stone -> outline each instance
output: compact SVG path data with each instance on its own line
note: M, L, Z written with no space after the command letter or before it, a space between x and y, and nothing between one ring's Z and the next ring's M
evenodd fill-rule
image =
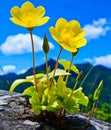
M33 122L29 120L26 120L22 123L24 124L33 125L31 126L36 125L40 126L41 125L37 122Z
M24 114L24 110L25 111L24 107L27 103L27 99L22 94L14 93L13 97L12 95L11 97L7 91L0 90L0 130L64 130L62 129L67 130L111 130L111 124L102 121L97 119L93 118L89 121L91 122L89 124L87 120L88 119L87 115L81 114L76 115L74 114L69 115L67 114L65 118L65 124L59 124L59 127L56 123L58 122L55 122L55 125L53 125L49 122L42 121L44 120L39 121L34 117Z

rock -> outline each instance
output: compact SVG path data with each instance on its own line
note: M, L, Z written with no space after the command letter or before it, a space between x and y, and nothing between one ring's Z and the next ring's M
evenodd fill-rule
M87 115L81 114L76 115L72 114L70 115L66 115L64 122L58 124L58 122L55 122L55 125L51 124L51 122L41 121L36 118L35 117L24 114L24 105L28 104L27 103L27 100L22 94L14 93L13 97L12 95L11 97L7 91L0 90L0 130L64 130L62 129L67 130L111 130L111 124L98 120L94 118L91 119L90 123L88 123L87 119L88 119Z
M33 122L29 120L25 120L23 123L23 124L30 125L35 126L33 125L38 125L38 127L41 125L37 122Z
M0 126L0 130L4 130L4 127L2 126Z
M93 127L94 126L96 130L111 130L111 124L107 123L103 121L97 120L99 119L92 118L90 121L90 125L91 123ZM78 116L82 119L87 119L88 117L84 114L79 114ZM91 128L91 130L92 130L92 129Z

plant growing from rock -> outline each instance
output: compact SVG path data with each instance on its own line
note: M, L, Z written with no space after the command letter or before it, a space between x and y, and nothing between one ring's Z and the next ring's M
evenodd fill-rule
M81 47L86 45L85 32L80 26L79 22L75 20L67 21L67 20L63 18L59 18L56 23L55 27L51 26L49 29L51 35L54 40L59 44L60 48L60 50L57 57L55 67L51 72L49 72L48 61L48 55L50 48L49 44L48 43L48 39L45 34L44 36L43 45L43 50L45 54L46 60L46 74L42 73L36 73L35 65L34 50L34 44L32 32L33 30L36 26L40 26L48 22L49 18L48 16L43 17L45 13L45 9L42 5L36 8L34 6L31 2L27 1L20 8L16 6L14 6L11 10L12 19L11 17L10 20L14 23L20 26L24 27L29 31L31 39L32 47L32 55L33 75L31 76L27 76L26 79L19 79L15 81L14 82L11 86L10 89L10 94L12 94L15 88L21 84L24 83L28 82L33 84L34 85L30 86L24 90L23 94L29 96L29 102L31 105L36 115L44 115L47 119L47 113L55 113L55 114L58 118L63 117L64 117L66 113L79 113L79 105L81 104L85 106L89 105L88 104L88 97L83 94L81 85L78 89L77 86L79 81L81 80L82 74L72 63L74 58L79 51ZM70 89L67 85L68 79L70 75L71 75L70 70L77 74L76 82L75 83L73 89ZM63 49L70 52L71 54L71 59L72 60L68 61L66 59L62 60L59 60L61 54ZM63 65L63 69L58 68L58 62Z

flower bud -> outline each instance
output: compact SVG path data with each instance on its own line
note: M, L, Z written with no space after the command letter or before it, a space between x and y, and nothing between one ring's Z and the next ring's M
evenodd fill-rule
M42 47L45 54L46 52L46 55L49 51L49 47L48 40L46 36L46 33L44 36L43 42L43 46Z
M103 86L103 81L101 81L98 86L99 87L95 90L94 95L93 99L94 97L94 101L98 101L100 96L101 91Z
M72 56L76 56L79 50L78 48L76 52L72 52Z
M80 81L82 77L83 73L82 70L80 73L79 71L78 77L77 75L76 81Z

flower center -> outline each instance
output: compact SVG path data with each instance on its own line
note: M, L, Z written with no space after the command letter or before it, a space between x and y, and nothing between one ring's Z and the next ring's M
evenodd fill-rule
M62 34L60 42L63 43L69 43L70 41L70 35L68 33L63 35Z
M73 37L74 36L74 32L71 32L73 31L68 28L65 28L60 35L60 42L62 43L66 43L66 44L70 43L70 41Z
M34 21L34 18L32 13L24 13L23 15L22 13L21 20L28 26L33 25Z

